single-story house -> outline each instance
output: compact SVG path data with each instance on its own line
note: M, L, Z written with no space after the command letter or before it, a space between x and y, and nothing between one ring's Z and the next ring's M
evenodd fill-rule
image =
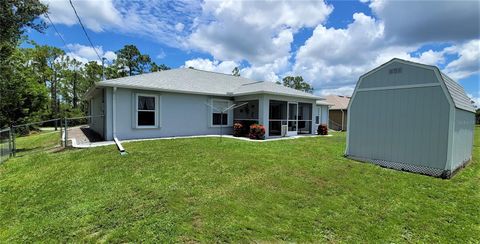
M325 101L330 104L333 104L329 108L329 128L339 131L347 131L348 105L350 100L350 96L330 95L325 96Z
M328 120L327 105L317 104L317 100L323 99L312 94L285 87L271 82L257 81L241 77L189 68L181 68L158 72L101 81L87 91L85 99L89 101L90 106L89 113L93 116L90 120L90 128L102 136L105 140L168 137L198 135L213 135L222 133L231 134L234 122L242 123L247 126L253 123L258 123L264 125L266 130L266 137L282 136L282 127L284 135L315 134L319 124L326 124ZM224 109L234 107L222 113ZM105 115L100 118L96 115Z
M394 59L361 76L358 81L348 107L348 123L346 155L347 157L396 169L421 173L439 177L449 178L458 169L471 160L474 131L475 110L464 90L458 83L440 71L437 67L398 59Z

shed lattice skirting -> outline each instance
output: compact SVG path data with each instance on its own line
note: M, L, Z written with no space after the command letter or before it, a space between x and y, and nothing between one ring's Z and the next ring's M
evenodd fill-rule
M383 160L371 159L362 158L349 155L345 156L349 158L358 161L372 163L384 167L399 170L417 173L428 175L436 177L447 178L451 178L451 173L449 170L439 169L429 167L414 165L410 163L404 163L387 161Z

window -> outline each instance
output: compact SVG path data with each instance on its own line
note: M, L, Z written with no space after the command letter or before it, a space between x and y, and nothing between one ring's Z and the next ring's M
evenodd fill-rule
M230 106L230 101L226 100L212 100L212 125L215 126L225 125L229 125L229 116L230 110L228 111L224 111L226 109ZM225 112L223 114L222 111L223 111Z
M137 104L136 109L137 107L136 115L137 127L143 128L153 128L157 127L157 101L158 97L153 95L149 95L137 94L136 99Z

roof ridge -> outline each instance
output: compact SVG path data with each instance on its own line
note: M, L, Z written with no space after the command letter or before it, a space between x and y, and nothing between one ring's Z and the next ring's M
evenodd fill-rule
M235 76L231 74L228 74L214 71L210 71L201 69L186 67L182 67L177 69L185 69L198 71L210 73L219 74L228 76L232 77L241 78L247 79L247 78L239 76Z

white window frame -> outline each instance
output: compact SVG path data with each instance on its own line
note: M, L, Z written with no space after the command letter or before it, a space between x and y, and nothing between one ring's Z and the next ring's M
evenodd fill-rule
M140 129L146 129L159 128L159 110L160 100L160 96L156 94L136 93L135 96L135 103L134 101L135 109L135 128ZM155 112L154 120L155 118L155 123L153 126L149 125L138 125L138 112L145 111L152 111L150 110L139 110L138 107L138 101L140 96L145 97L154 97L155 99L155 107L154 114Z
M219 113L219 111L214 111L213 106L214 108L214 102L226 102L229 104L226 106L230 107L234 103L230 100L224 99L211 99L210 102L211 107L210 108L209 121L210 119L210 127L222 127L220 126L226 127L233 126L233 110L229 110L226 112L227 116L227 124L225 125L214 125L213 122L213 113Z

